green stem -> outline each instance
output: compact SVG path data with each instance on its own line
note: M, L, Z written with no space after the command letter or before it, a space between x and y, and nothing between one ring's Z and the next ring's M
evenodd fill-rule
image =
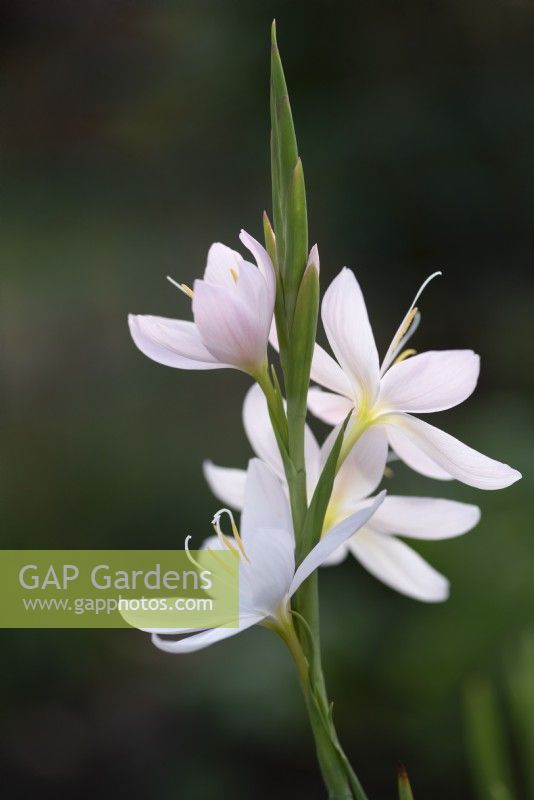
M324 681L318 687L301 639L297 635L292 621L289 617L284 624L275 629L284 640L293 658L296 665L314 739L318 761L325 785L327 787L329 800L368 800L339 743L324 688ZM316 662L318 656L314 656L312 663ZM308 640L312 633L308 629Z
M302 620L297 620L297 634L291 619L276 630L287 644L297 666L316 747L317 756L321 772L330 800L369 800L340 744L331 714L331 705L328 698L321 660L318 576L316 571L302 585L293 599L293 607ZM297 541L302 530L308 507L304 446L305 414L297 398L287 397L287 419L280 420L284 410L277 392L266 369L256 378L266 397L273 426L278 440L287 478L294 529ZM350 433L352 447L367 426L354 424Z
M309 665L309 672L304 686L307 708L321 772L331 800L368 800L340 745L331 715L321 660L318 577L316 571L301 586L294 599L294 607L304 622L297 622L299 648ZM291 398L290 394L287 399L288 407L288 434L289 468L286 472L288 481L295 535L298 542L308 507L304 448L305 410L300 409L299 398Z
M286 413L279 391L267 371L257 378L266 396L270 415L280 449L288 485L297 556L302 560L320 536L324 520L313 517L311 535L307 537L305 527L308 511L304 438L311 362L316 333L319 299L318 264L308 264L308 224L304 173L298 150L287 87L276 38L276 26L273 22L271 44L271 167L274 232L265 219L266 243L274 259L277 273L276 320L287 403ZM320 655L318 577L314 573L301 586L293 599L293 607L297 612L297 626L283 619L281 633L294 658L300 675L320 766L330 800L368 800L339 744L327 696Z

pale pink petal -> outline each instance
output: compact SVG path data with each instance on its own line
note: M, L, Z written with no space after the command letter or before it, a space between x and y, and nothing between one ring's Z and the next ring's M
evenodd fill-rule
M452 500L433 498L388 495L369 523L373 530L386 534L398 534L416 539L431 540L447 539L462 535L477 525L480 519L480 510L477 506Z
M258 528L253 537L249 536L244 545L246 554L251 562L243 561L240 573L240 584L242 589L243 579L249 582L246 592L246 610L250 612L275 617L286 597L295 571L294 540L292 532L280 529Z
M194 318L204 345L216 359L229 363L247 372L255 372L266 362L267 342L271 320L262 307L262 298L252 296L246 297L238 290L238 286L228 287L216 286L197 279L194 284L193 310ZM244 280L242 272L238 282Z
M387 424L391 445L398 455L405 460L404 442L409 441L413 448L411 452L418 450L454 478L468 485L487 490L494 490L507 487L517 481L522 476L518 471L507 465L492 459L467 446L452 436L421 420L406 414L393 414L383 419ZM407 464L417 470L417 460Z
M388 450L388 441L385 429L378 427L371 427L365 431L349 453L338 472L335 480L330 504L335 510L335 518L340 514L347 516L363 498L374 492L382 480L386 463Z
M218 466L209 461L205 461L203 465L204 476L213 494L224 503L235 509L241 510L243 506L244 498L246 475L246 471L241 469L227 468Z
M352 402L345 397L313 387L308 391L308 407L312 414L324 422L331 425L336 425L343 421L347 415L354 407Z
M322 306L322 317L323 325L331 347L339 363L351 381L360 401L372 406L376 398L379 386L379 359L362 292L352 270L344 268L332 282L324 295Z
M377 533L366 528L359 531L350 541L349 545L353 554L366 570L379 580L391 588L405 595L424 602L440 602L446 600L449 594L449 584L447 579L430 566L426 561L407 545L394 537Z
M204 274L204 278L207 282L221 286L231 287L235 281L235 277L232 272L239 274L239 269L243 259L241 254L221 243L217 242L212 244L208 252L207 265Z
M286 477L276 438L274 434L265 397L258 384L254 384L247 393L243 407L243 421L246 434L255 453L262 460L267 463L285 485ZM315 487L321 467L319 446L309 426L305 425L305 456L307 481L310 491Z
M288 501L280 480L264 462L257 458L253 458L249 462L245 487L245 495L243 512L241 518L241 535L246 548L258 538L258 531L265 529L279 529L290 532L290 538L292 542L292 522Z
M305 460L307 484L308 498L310 501L320 476L321 468L321 450L315 436L307 424L305 426L305 438L304 442L305 452Z
M342 545L323 561L321 567L327 567L336 566L343 562L349 554L349 548L346 543Z
M320 541L303 560L296 571L289 590L289 595L292 596L302 583L335 552L357 531L367 522L382 502L386 493L382 491L376 498L372 498L362 505L359 510L346 519L339 523L326 533Z
M163 639L159 634L152 634L152 642L159 649L166 652L174 654L183 654L195 652L223 640L234 636L262 621L262 615L242 615L239 621L239 626L234 628L216 628L202 631L185 638L178 640Z
M266 250L260 243L244 230L241 230L240 237L242 242L252 254L257 264L259 270L268 287L269 295L273 304L276 290L276 274L270 257Z
M432 459L428 456L408 437L397 430L392 426L388 426L387 431L389 442L394 451L395 455L412 469L421 474L432 479L443 480L452 480L452 476Z
M470 350L453 350L449 351L430 351L408 358L401 362L393 365L382 378L378 406L386 411L403 411L417 413L436 412L456 406L465 400L474 390L477 382L480 366L480 357Z
M311 378L322 386L346 397L352 398L355 393L348 378L339 365L320 345L315 344L312 361L311 370ZM278 350L278 344L275 345L271 338L271 342Z
M129 314L128 320L131 336L138 349L151 359L161 364L181 369L202 370L229 367L234 365L217 359L204 345L194 322L164 318L155 316Z
M284 469L278 446L271 422L265 397L258 384L253 384L247 393L243 406L243 422L246 435L256 455L270 466L280 479L285 480Z

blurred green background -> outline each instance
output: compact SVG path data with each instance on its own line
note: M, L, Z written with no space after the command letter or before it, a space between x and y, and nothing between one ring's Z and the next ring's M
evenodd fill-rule
M534 7L530 0L483 1L327 2L108 0L2 2L0 97L2 404L2 546L24 548L181 547L187 532L201 542L217 504L202 480L202 459L241 467L250 455L239 420L247 379L236 372L186 373L153 364L133 347L126 325L127 312L188 316L188 302L165 281L165 274L189 282L202 271L208 246L217 239L235 247L240 226L259 237L262 209L269 206L268 113L269 23L276 16L307 180L312 241L320 244L323 286L346 264L358 272L382 353L424 276L441 267L445 276L426 291L415 348L473 347L483 356L480 389L464 406L434 421L474 446L519 468L528 478L502 493L482 493L461 485L431 482L396 464L391 491L453 497L482 505L482 523L465 538L419 548L452 582L452 599L442 607L426 606L393 594L352 562L321 574L325 662L343 740L373 800L393 799L396 764L406 762L418 799L473 798L467 761L462 710L463 686L474 675L485 675L499 686L523 634L531 628L534 605L531 472L533 468L532 267L534 252ZM199 654L180 658L160 653L137 631L23 631L2 633L2 783L6 797L57 798L323 798L301 700L289 657L274 636L259 629Z

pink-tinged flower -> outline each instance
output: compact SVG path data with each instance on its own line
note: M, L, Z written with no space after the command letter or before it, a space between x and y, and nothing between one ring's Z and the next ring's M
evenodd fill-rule
M372 516L323 562L323 567L338 564L350 553L376 578L391 588L412 598L427 602L439 602L448 598L449 582L410 547L395 535L416 539L438 540L460 536L473 528L480 520L480 509L474 505L444 499L388 495ZM376 490L382 478L388 443L377 428L369 428L353 447L341 467L336 477L323 528L323 536L368 503L368 496ZM278 478L287 496L287 486L282 462L270 422L266 401L258 386L254 384L248 392L243 407L243 420L246 433L253 450L271 469ZM204 465L205 476L215 496L232 507L241 510L245 501L246 470L221 467L207 461ZM305 447L308 494L310 500L337 432L332 432L321 449L308 426L305 437Z
M237 252L217 242L210 247L203 279L195 280L193 290L183 284L177 286L191 297L194 322L151 316L129 315L130 331L135 344L145 355L161 364L181 369L203 370L229 367L236 368L255 376L265 368L267 361L267 343L273 315L276 287L276 278L272 262L264 247L245 231L241 231L240 239L253 255L257 266L247 261Z
M239 555L239 618L237 627L219 627L202 631L176 641L161 638L157 630L152 630L154 644L162 650L173 653L188 653L202 649L216 642L233 636L256 624L265 624L283 627L287 625L290 599L304 581L357 529L366 522L382 502L385 492L365 504L351 517L337 525L318 543L296 569L294 550L295 545L289 504L280 482L267 465L258 459L252 459L248 466L240 533L235 525L231 513L224 509L214 516L214 524L220 536L211 538L204 544L211 549L231 548ZM229 513L235 537L223 535L220 526L220 518L223 513ZM165 629L166 634L183 634L186 630L181 629Z
M316 344L311 371L312 379L330 391L312 388L309 393L309 408L317 417L330 424L338 424L353 409L355 413L347 434L345 452L361 432L373 426L404 462L423 475L443 480L453 478L477 488L492 490L509 486L522 476L517 470L480 453L448 434L413 415L440 411L454 407L470 396L476 385L479 372L479 357L471 350L430 351L415 355L413 350L402 350L419 322L419 314L415 305L425 282L401 324L381 365L361 289L352 271L344 267L329 287L322 301L322 322L336 361L324 349Z

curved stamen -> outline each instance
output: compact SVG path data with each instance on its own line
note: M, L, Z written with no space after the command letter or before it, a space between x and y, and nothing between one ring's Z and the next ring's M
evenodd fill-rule
M398 364L417 353L417 350L411 348L407 348L398 355L394 360L394 364Z
M189 542L192 537L189 534L185 539L184 547L187 557L194 566L201 572L203 568L200 564L191 554L189 547Z
M442 275L442 271L436 271L426 278L417 292L392 341L384 358L379 375L382 377L407 342L415 332L420 322L420 314L415 305L427 285L436 277Z
M169 276L166 276L168 281L185 294L191 299L195 296L193 291L187 284L183 283L180 284L173 279Z
M226 508L222 508L214 516L212 520L212 524L219 539L225 548L236 551L230 538L224 534L221 528L220 521L221 517L225 514L229 516L233 537L239 551L244 558L249 561L245 551L243 543L232 512Z

